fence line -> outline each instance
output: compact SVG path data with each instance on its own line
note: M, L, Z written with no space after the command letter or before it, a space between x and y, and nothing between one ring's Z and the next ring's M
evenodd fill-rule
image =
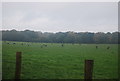
M89 78L89 81L92 81L92 77L93 69L93 65L94 61L92 60L85 60L85 67L84 74L85 72L84 77L85 81L87 81Z
M4 61L1 62L10 63L15 63L15 61L4 60Z
M85 60L84 74L84 77L85 81L88 81L89 78L89 81L92 81L93 68L94 60ZM20 79L21 71L21 61L22 55L21 57L22 53L20 52L16 52L16 61L15 73L15 79ZM15 62L11 61L5 61L7 60L1 62L5 62L10 63L15 63Z
M23 53L19 52L16 52L16 66L15 75L15 79L20 79L21 69L21 57L22 59L21 54Z

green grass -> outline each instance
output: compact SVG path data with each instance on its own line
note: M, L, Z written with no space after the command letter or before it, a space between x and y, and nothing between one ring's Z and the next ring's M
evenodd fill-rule
M77 44L71 45L73 44L65 44L63 48L61 45L62 44L53 43L55 44L47 43L48 46L46 47L41 48L42 43L30 43L30 46L25 45L21 45L21 42L15 42L18 43L14 45L12 44L7 44L4 42L3 41L2 54L3 66L2 71L3 71L2 75L3 79L14 79L15 67L15 56L17 51L21 51L22 53L22 69L21 78L24 79L84 79L84 63L85 59L93 59L94 61L93 78L96 79L117 79L118 77L118 49L117 44L98 44L98 49L95 48L96 44L80 44L82 45ZM108 45L111 48L108 50L106 49Z

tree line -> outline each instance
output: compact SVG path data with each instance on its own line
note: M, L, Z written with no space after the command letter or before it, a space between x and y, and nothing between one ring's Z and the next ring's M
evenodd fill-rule
M119 40L120 36L119 37L120 32L112 32L114 33L106 32L108 33L100 32L95 33L89 32L74 32L70 31L66 32L60 32L54 33L46 32L42 33L41 31L36 31L26 30L22 31L12 30L4 30L0 31L1 33L2 31L2 40L5 41L14 41L29 42L35 42L50 43L74 43L72 44L76 43L80 43L79 44L83 43L88 44L116 44L120 43L118 40Z

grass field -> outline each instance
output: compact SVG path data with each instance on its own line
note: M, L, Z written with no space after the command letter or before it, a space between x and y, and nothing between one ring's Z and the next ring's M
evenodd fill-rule
M8 41L6 42L3 42L2 51L2 58L3 64L2 68L3 76L2 74L3 79L14 79L15 67L15 59L16 52L21 51L22 53L22 69L21 78L24 79L84 79L84 63L85 59L93 59L94 61L93 78L96 79L114 79L118 78L118 46L117 44L80 44L82 45L77 44L71 45L73 44L64 44L63 48L61 45L62 44L52 43L54 44L48 43L47 42L47 47L40 48L42 47L40 46L44 44L42 43L27 43L27 44L24 42L14 42L17 44L7 44L7 42L12 43L13 42ZM110 46L110 49L107 49L107 46ZM98 46L98 49L95 48L96 45ZM24 45L21 45L21 43L24 43ZM29 44L30 46L26 45Z

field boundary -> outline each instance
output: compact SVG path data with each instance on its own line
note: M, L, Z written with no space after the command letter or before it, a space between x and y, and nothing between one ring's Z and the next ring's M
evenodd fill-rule
M92 81L93 69L94 60L85 60L84 73L84 77L85 81L90 80L88 81ZM21 75L20 77L21 73L21 65L22 61L21 63L22 59L21 61L22 57L22 52L16 52L16 62L15 75L15 79L20 79Z

